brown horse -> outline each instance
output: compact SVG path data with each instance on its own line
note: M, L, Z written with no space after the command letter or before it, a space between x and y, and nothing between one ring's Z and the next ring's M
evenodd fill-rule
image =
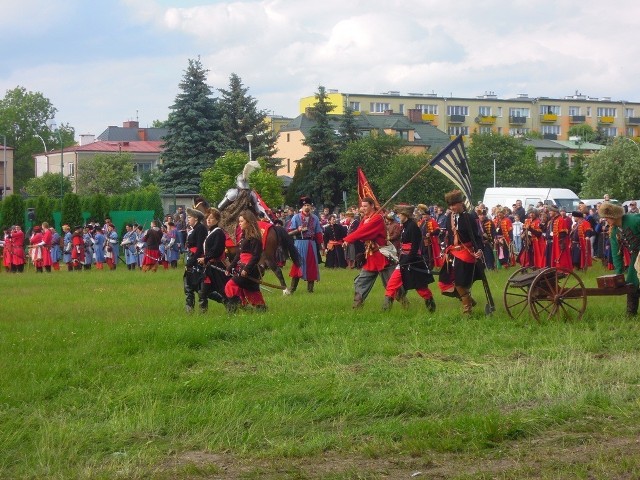
M278 261L279 259L283 261L288 257L297 265L299 266L301 262L300 256L294 244L293 240L284 228L278 225L274 225L267 229L265 243L259 266L262 273L268 268L275 274L279 281L285 296L291 293L288 287ZM240 212L246 208L256 212L255 206L247 201L247 195L240 194L236 200L221 212L221 218L220 225L227 233L231 238L235 238L235 231L237 224L237 220ZM206 215L206 209L209 208L209 203L202 197L194 197L194 208L203 211ZM235 256L236 250L236 246L227 248L227 257L231 259Z

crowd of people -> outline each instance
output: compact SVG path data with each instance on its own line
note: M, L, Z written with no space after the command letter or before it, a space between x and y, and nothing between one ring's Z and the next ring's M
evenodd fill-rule
M388 211L379 210L375 200L367 197L344 212L333 213L325 209L317 215L311 197L302 196L298 207L271 212L268 220L250 208L242 210L238 221L237 239L230 243L229 236L219 225L221 212L211 207L179 209L162 222L153 220L149 227L128 223L120 236L110 219L72 228L64 224L60 233L45 222L32 228L26 235L18 225L4 230L3 264L6 271L19 273L31 262L37 273L61 270L115 269L119 261L130 270L155 271L159 268L177 268L181 255L185 254L184 287L187 311L194 311L196 294L201 312L207 311L209 299L224 304L231 313L242 305L251 305L258 310L267 309L260 290L262 271L259 267L263 246L260 221L267 220L286 231L300 258L290 267L291 293L295 293L301 280L307 283L307 292L313 293L321 274L321 263L326 268L359 269L354 285L353 308L361 308L379 276L385 290L382 308L388 311L396 300L405 303L408 290L416 290L429 312L435 311L436 303L428 284L435 282L434 271L439 273L437 285L442 294L459 298L464 313L470 313L476 302L471 298L470 289L474 281L485 278L485 271L517 266L542 268L551 267L586 270L599 257L610 270L630 271L640 246L640 240L633 231L640 228L637 205L631 201L628 212L608 202L591 207L581 203L576 211L568 212L553 205L541 203L525 210L520 199L510 207L499 205L489 210L481 203L468 213L462 192L456 190L445 195L446 209L440 206L398 204ZM637 314L638 294L629 299L628 313ZM638 284L637 276L630 282Z
M82 271L94 268L100 270L114 270L120 262L129 270L156 271L161 264L165 269L177 268L184 244L180 239L179 231L171 216L163 225L158 221L152 221L149 227L127 222L121 235L108 217L103 223L91 222L87 224L72 227L63 224L60 233L46 222L34 226L26 234L19 224L5 229L1 244L4 271L21 274L31 264L38 274L55 270Z

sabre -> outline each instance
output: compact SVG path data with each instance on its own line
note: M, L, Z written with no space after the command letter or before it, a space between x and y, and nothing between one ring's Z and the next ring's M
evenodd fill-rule
M276 288L280 290L284 290L288 287L285 286L268 283L262 280L247 276L246 277L242 277L238 275L232 275L233 277L237 277L247 279L253 282L263 286L272 288ZM227 274L226 270L220 267L215 266L210 264L208 266L216 270L223 272Z

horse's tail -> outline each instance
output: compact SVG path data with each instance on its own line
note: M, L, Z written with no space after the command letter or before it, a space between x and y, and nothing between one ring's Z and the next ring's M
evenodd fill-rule
M288 256L293 262L296 266L301 267L301 258L292 238L288 233L284 227L278 225L274 225L273 227L276 233L278 239L278 243L282 246L284 254Z

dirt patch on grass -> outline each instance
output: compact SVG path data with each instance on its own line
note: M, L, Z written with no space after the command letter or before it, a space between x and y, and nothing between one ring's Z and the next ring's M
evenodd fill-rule
M444 453L427 453L418 457L398 455L375 458L352 454L343 455L333 452L309 458L277 459L250 459L227 453L187 452L176 454L165 462L154 474L154 478L209 479L229 480L236 479L384 479L411 479L498 478L510 479L567 478L603 478L630 479L640 477L640 436L610 438L605 435L587 435L558 433L538 439L510 443L479 455Z

